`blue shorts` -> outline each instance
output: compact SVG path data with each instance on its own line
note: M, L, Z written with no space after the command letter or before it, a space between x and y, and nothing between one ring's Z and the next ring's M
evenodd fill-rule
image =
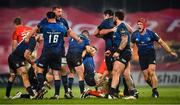
M139 63L142 71L148 68L150 64L156 64L156 57L155 52L151 52L147 55L142 55L144 56L139 55Z
M21 57L14 55L16 54L13 54L9 55L8 59L8 63L9 67L11 70L11 72L16 73L17 73L17 69L23 66L25 66L25 59Z
M128 64L128 63L131 59L132 56L131 51L130 49L125 49L125 50L121 52L123 53L120 53L119 57L114 58L113 57L114 61L118 61L124 64L125 66L126 68Z
M42 54L38 60L37 62L37 66L44 69L51 68L53 70L60 70L61 66L61 54L59 53L42 53Z

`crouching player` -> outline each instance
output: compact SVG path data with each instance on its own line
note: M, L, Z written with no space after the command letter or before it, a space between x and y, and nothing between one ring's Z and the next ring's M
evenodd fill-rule
M22 78L24 86L29 94L31 99L36 97L37 94L33 92L33 91L30 84L29 80L28 71L26 69L25 61L27 61L32 65L34 65L34 60L32 56L31 55L34 50L36 46L36 42L40 41L40 37L38 36L32 36L27 44L26 42L25 44L25 41L22 41L17 47L10 55L8 59L9 69L10 67L10 72L20 75Z
M89 96L93 96L100 97L104 98L107 97L108 91L109 90L108 87L109 87L108 82L108 78L109 80L108 75L109 73L106 67L106 65L104 61L100 66L101 67L97 70L99 71L95 71L95 66L94 68L90 68L86 69L86 66L85 67L85 80L87 84L87 85L91 86L95 86L95 90L89 90L89 89L84 92L83 97L83 98L87 98ZM94 62L92 63L87 64L87 63L83 65L92 65L94 65L92 64L95 62L89 59L88 63L89 62Z

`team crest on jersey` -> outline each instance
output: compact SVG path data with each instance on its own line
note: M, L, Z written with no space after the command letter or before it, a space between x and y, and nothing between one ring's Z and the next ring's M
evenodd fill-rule
M152 39L149 37L146 38L148 42L149 41Z
M136 38L135 41L138 42L139 40L140 39Z

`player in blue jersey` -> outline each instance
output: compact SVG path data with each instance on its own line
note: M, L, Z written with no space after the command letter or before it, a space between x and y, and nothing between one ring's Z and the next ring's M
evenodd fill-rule
M89 42L88 35L90 34L83 34L87 32L83 31L81 32L84 33L79 35L82 40L82 43L80 44L78 44L78 42L71 38L70 38L69 42L69 46L68 51L66 56L68 65L70 70L72 71L70 72L74 72L75 71L78 75L79 82L80 92L82 94L84 90L84 68L82 55L84 50L88 50L86 51L89 52Z
M31 87L29 80L28 71L26 69L25 65L25 61L27 61L32 65L34 65L34 60L32 55L31 55L34 50L36 46L36 41L39 41L39 36L32 36L29 40L28 44L27 42L26 44L24 40L21 41L15 50L11 53L8 59L8 63L9 65L10 71L16 75L20 75L22 78L24 86L28 92L30 96L30 98L36 98L36 95L38 95L34 93ZM7 90L6 96L10 96L10 91L8 92Z
M70 29L68 23L62 16L63 11L62 8L60 6L56 6L52 8L52 10L56 15L56 22L60 25L62 25L66 27L67 31L66 35L65 36L69 35L74 36L78 36L72 31L71 27ZM65 93L64 97L66 98L70 98L68 93L72 93L69 91L68 90L67 76L66 63L67 65L65 54L65 48L63 45L63 50L64 48L63 52L61 60L62 60L61 63L62 67L61 65L61 69L60 73L61 71L60 75L61 73L62 82L64 87ZM44 24L48 23L48 22L47 18L45 18L38 24L42 26ZM72 78L71 77L69 80L70 82L74 80ZM40 26L38 26L33 30L38 30L36 29ZM77 41L78 39L74 37ZM52 99L54 98L56 97L52 97ZM81 42L81 40L78 41ZM47 73L50 74L52 73Z
M94 35L97 37L102 38L104 39L105 43L105 51L110 50L112 46L113 40L113 33L115 32L110 32L105 34L104 36L104 34L100 34L100 31L104 29L110 29L114 27L114 19L113 21L114 12L111 10L105 10L104 13L104 20L102 22L97 28L93 34ZM112 71L112 64L111 57L109 56L105 56L106 65L108 70L108 71Z
M130 33L124 22L123 23L124 17L124 13L122 11L119 11L115 12L115 17L116 27L111 30L107 30L111 32L113 31L115 32L113 38L113 46L110 51L107 51L106 53L107 55L111 54L113 58L113 65L112 76L112 80L111 87L109 91L109 95L108 98L111 99L116 98L117 92L117 90L116 89L119 83L119 79L120 75L124 73L128 65L131 58L130 40ZM129 93L134 94L134 90L131 92ZM132 85L131 87L133 87Z
M39 24L37 28L36 26L31 33L28 35L30 36L38 30L39 28L40 32L42 32L44 40L44 45L42 53L40 58L39 58L37 66L38 66L37 73L37 78L39 82L39 90L43 91L42 87L43 87L44 78L42 73L43 73L44 70L43 69L44 67L48 67L54 70L53 71L55 82L54 80L55 88L55 95L57 100L59 98L59 94L60 84L61 83L60 79L59 72L61 65L61 57L63 56L64 46L64 36L66 35L67 31L67 30L64 25L58 24L56 21L56 16L54 12L49 12L48 11L47 16L48 23L44 24ZM78 36L74 36L70 34L73 38L79 42L81 42L81 40ZM27 40L25 41L28 41L28 37Z
M132 43L137 45L138 48L139 62L141 69L143 72L145 81L151 86L152 90L152 97L156 97L155 98L159 97L159 94L157 90L158 81L157 78L155 71L156 67L156 56L154 46L154 42L156 42L160 44L170 55L177 57L177 54L172 50L170 48L157 34L152 31L148 29L147 28L147 23L145 19L143 18L139 18L137 22L138 28L139 29L134 32L133 32L131 40Z
M113 41L114 27L116 22L114 22L113 16L113 12L110 10L106 10L104 13L104 19L105 19L98 28L95 33L96 36L99 36L105 39L105 44L106 42L105 48L106 46L105 50L105 54L110 51L110 50L113 46ZM130 77L130 63L129 63L123 75L124 75L123 82L125 89L124 87L124 91L125 95L129 95L129 92L130 91L135 89L134 83L132 77L131 75ZM106 60L107 69L110 71L112 71L112 57L107 54L105 57L107 61ZM127 28L130 33L132 33L133 32L131 27L126 23L123 20L123 22ZM118 87L120 86L117 86L117 90L118 92ZM109 80L111 81L111 77ZM127 90L129 89L129 91Z
M82 55L83 59L84 69L84 73L85 81L88 86L95 86L96 85L94 77L95 75L95 71L96 73L95 69L95 65L93 57L95 54L97 50L98 49L93 46L87 46L87 49L90 51L84 50Z

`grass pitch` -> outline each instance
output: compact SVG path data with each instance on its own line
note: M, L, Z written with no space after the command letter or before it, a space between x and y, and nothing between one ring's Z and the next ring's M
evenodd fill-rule
M86 104L86 105L91 104L100 104L104 105L113 104L142 104L140 105L145 104L170 104L168 105L176 104L180 104L180 87L159 87L158 90L160 94L160 97L157 99L152 98L151 95L152 93L150 88L148 87L138 87L139 95L139 99L135 100L127 100L121 99L111 100L100 98L92 97L85 99L80 99L79 88L77 87L73 87L73 93L75 97L72 99L64 99L64 91L61 87L61 98L58 100L53 100L47 99L52 96L53 96L54 92L54 89L48 90L48 92L44 97L46 98L42 100L18 99L13 100L9 99L4 99L5 93L5 88L0 88L0 104L5 104L3 105L12 104L50 104L63 104L61 105L70 104L75 104L79 105ZM13 96L18 91L25 92L25 89L16 87L15 89L13 86L11 94Z

